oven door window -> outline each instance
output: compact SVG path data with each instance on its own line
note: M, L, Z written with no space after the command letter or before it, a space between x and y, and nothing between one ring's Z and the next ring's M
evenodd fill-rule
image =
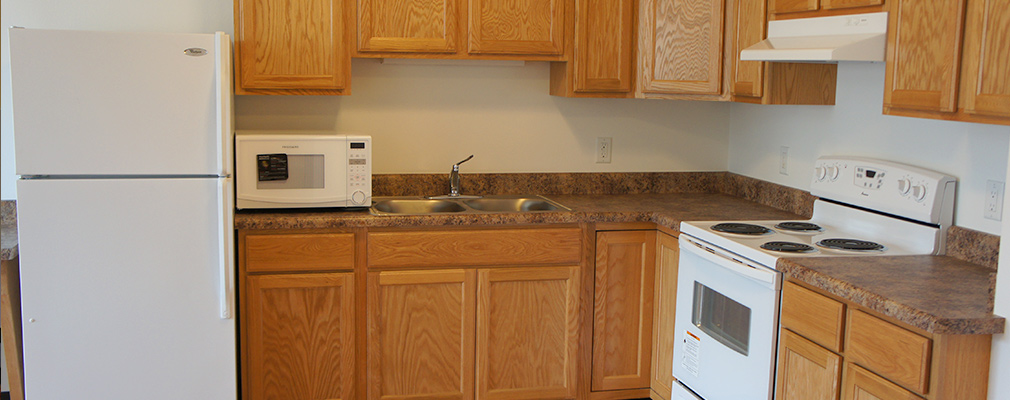
M748 354L750 330L751 309L696 281L694 285L694 294L692 318L693 324L719 342L745 356Z

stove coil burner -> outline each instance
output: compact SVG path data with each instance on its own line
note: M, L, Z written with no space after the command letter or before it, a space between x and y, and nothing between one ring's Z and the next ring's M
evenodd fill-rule
M838 250L859 251L867 252L872 251L880 251L884 250L884 246L878 243L867 241L852 239L825 239L817 242L817 245L825 248Z
M765 250L781 252L794 253L808 253L816 251L816 249L809 245L801 243L781 241L772 241L762 244L760 247Z
M788 231L809 232L820 232L824 230L822 227L816 224L805 222L782 222L775 225L775 229L776 228Z
M765 235L774 232L770 229L759 225L740 223L721 223L712 226L711 229L718 232L745 235Z

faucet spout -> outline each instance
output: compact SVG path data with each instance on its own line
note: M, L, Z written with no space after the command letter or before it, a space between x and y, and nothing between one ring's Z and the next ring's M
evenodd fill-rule
M461 185L459 173L459 165L471 159L475 156L471 155L463 160L453 165L450 175L449 182L450 186L449 197L459 197L461 190Z

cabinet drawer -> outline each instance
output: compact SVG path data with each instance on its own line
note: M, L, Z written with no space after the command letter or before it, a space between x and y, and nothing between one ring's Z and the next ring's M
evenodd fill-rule
M432 267L548 264L578 264L581 259L581 230L577 228L550 228L546 229L518 229L375 232L368 233L368 267Z
M243 263L247 272L274 272L324 270L354 269L354 233L331 233L329 234L290 234L246 235L243 240Z
M847 359L891 380L921 393L926 393L928 388L931 351L931 340L865 313L853 310L849 314L848 327L846 335L846 353Z
M781 325L835 352L840 352L842 341L842 327L845 314L845 305L841 303L791 282L787 282L782 291Z

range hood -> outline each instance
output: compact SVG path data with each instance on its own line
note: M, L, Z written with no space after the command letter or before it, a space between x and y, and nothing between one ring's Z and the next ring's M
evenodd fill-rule
M886 35L888 19L888 12L772 21L768 25L768 38L741 51L740 59L754 61L836 63L842 61L883 62L885 57Z

